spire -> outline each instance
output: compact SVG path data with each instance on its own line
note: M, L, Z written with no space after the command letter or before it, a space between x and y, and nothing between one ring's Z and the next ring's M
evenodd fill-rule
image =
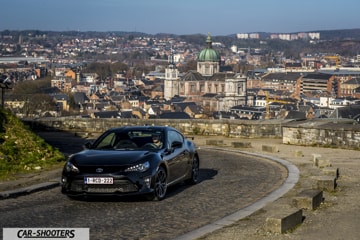
M212 48L212 42L211 37L209 32L206 40L207 48Z
M172 47L172 43L171 46L170 55L168 59L170 69L171 68L175 68L176 66L174 60L174 52Z

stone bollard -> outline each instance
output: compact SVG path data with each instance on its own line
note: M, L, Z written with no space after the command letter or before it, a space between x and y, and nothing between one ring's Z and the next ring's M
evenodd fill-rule
M330 160L317 158L315 159L314 160L314 166L318 167L319 168L331 167L332 165Z
M234 148L251 148L251 143L249 142L233 142L231 143Z
M279 152L279 148L278 150L277 146L273 145L262 145L262 151L274 153L277 152Z
M320 154L313 153L315 154L312 154L313 158L313 162L314 162L318 159L322 157L321 156Z
M303 152L300 150L296 150L294 153L294 157L304 157Z
M285 232L294 228L298 225L302 223L303 218L302 209L288 208L284 207L280 207L280 211L278 211L266 219L265 228L265 230L274 233L285 233Z
M295 197L293 201L296 207L303 209L305 209L314 210L320 206L323 201L323 191L310 189L311 190L304 190L296 197Z
M336 178L337 179L338 179L340 175L339 168L333 167L326 167L322 169L322 171L325 175L329 176L332 176Z
M327 191L334 191L336 189L337 185L336 178L331 176L317 176L313 178L316 180L316 185L315 187L320 190Z
M206 140L206 144L209 145L217 145L215 146L223 145L223 143L224 145L223 140L219 140L209 139L211 140Z

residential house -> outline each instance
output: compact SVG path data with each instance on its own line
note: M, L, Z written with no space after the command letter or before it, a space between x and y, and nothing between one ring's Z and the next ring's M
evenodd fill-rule
M76 72L71 69L67 69L65 73L66 78L67 77L69 77L74 80L75 80L77 75Z
M240 119L240 117L235 113L230 112L226 111L217 111L212 113L214 114L212 115L213 119L232 119L230 120Z
M185 108L189 106L196 106L196 103L194 102L172 102L171 106L172 104L171 110L174 112L184 112Z
M261 81L260 88L263 89L270 89L276 91L278 90L286 92L293 93L297 96L300 96L300 82L302 78L302 74L299 72L280 72L278 73L269 73L262 76Z
M92 84L95 84L96 82L96 80L98 76L96 73L82 73L80 77L80 82Z
M58 108L58 110L63 111L69 111L70 108L69 103L69 98L67 94L57 94L53 95L53 97L55 101Z
M338 108L328 117L330 118L334 118L339 119L337 118L348 119L352 119L360 123L360 105L356 104L357 105L353 104L355 105L351 105L343 107Z
M61 76L55 76L51 81L51 87L53 87L57 88L62 92L66 93L70 93L72 90L74 83L72 78L71 77Z
M356 95L356 89L360 88L360 78L351 78L351 79L346 81L342 83L341 82L340 89L340 95L343 97L354 97L354 95ZM360 96L357 96L359 98Z
M158 85L154 87L151 91L151 98L161 98L161 100L164 96L164 90L163 85Z
M84 108L84 104L88 103L89 102L89 98L87 96L84 92L76 92L72 94L72 95L74 102L75 106L73 107L77 107L80 111L81 112L83 112Z
M284 68L285 66L285 71L288 72L298 72L302 70L302 64L299 62L286 62Z
M158 118L163 119L191 119L191 118L187 113L183 112L172 112L166 111L168 112L164 112L159 115L158 114Z
M98 112L94 112L90 114L91 118L120 118L119 112L117 111L100 111Z
M265 111L265 107L257 107L239 106L235 106L230 109L231 114L232 113L234 113L238 115L240 119L256 120L260 119L263 114L264 116Z
M149 117L149 116L146 111L145 111L141 108L135 108L132 110L132 114L134 118L143 119L148 119Z
M149 117L150 118L155 118L161 114L163 112L161 106L159 105L151 105L147 110L147 114Z
M201 106L195 105L187 105L189 106L185 107L184 112L188 114L191 118L197 119L201 119L208 118L208 117L204 112L203 108Z

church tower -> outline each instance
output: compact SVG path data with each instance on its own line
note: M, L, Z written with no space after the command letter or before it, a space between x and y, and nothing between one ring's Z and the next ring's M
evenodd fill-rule
M229 78L225 77L225 91L219 99L220 100L219 104L220 110L229 111L232 107L240 105L246 105L247 87L246 88L247 80L246 76L240 73L237 73Z
M171 48L171 53L169 57L169 63L166 69L165 70L164 89L164 99L169 100L176 95L179 95L179 72L174 62L174 58L173 51Z

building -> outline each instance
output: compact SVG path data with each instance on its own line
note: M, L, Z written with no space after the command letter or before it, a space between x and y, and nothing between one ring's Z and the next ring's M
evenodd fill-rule
M263 89L271 89L275 91L281 91L288 92L294 95L295 96L299 96L300 94L300 87L299 87L302 76L303 75L299 72L286 72L282 73L268 73L264 75L261 79L261 83L259 87Z
M51 81L51 87L54 87L58 88L61 92L71 92L72 88L74 85L73 79L71 77L61 76L55 76Z
M219 53L212 48L212 41L209 34L206 39L206 47L200 51L197 57L197 71L190 71L186 73L181 77L179 76L179 72L173 60L173 52L169 60L169 64L165 70L164 89L164 97L167 101L176 96L186 97L186 101L193 101L201 105L204 103L204 98L208 99L209 94L215 94L212 98L212 100L216 99L216 104L212 103L212 106L203 106L206 110L209 107L213 111L229 111L233 106L242 105L246 105L246 84L247 78L243 74L226 71L221 71L221 59Z
M355 96L356 98L356 90L360 88L360 78L353 78L351 79L346 81L341 84L340 92L340 96L345 97L350 97Z
M321 73L309 73L302 77L302 79L300 89L300 93L313 92L328 92L333 94L336 96L338 93L338 83L336 80L334 75L327 74Z

